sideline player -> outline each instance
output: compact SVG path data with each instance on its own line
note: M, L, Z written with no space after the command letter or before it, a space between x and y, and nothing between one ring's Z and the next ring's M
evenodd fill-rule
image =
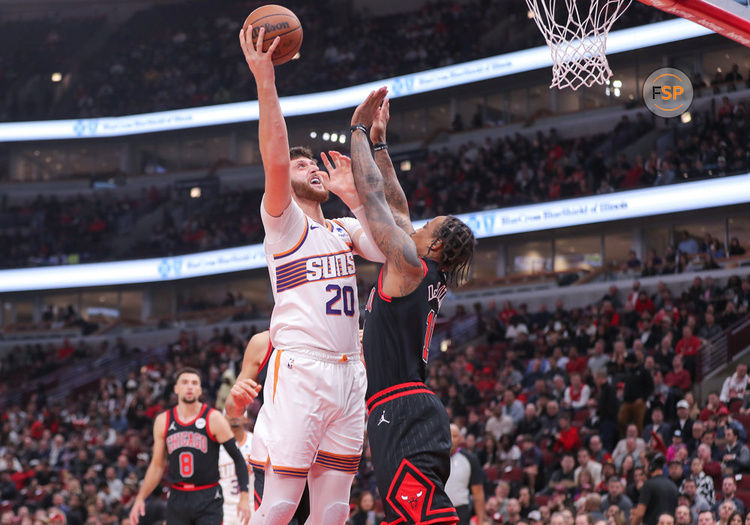
M245 58L256 82L259 105L259 145L265 173L265 191L260 209L265 231L264 246L275 303L270 328L274 349L271 359L272 370L264 384L266 401L260 411L253 442L252 460L265 465L265 485L262 503L251 519L251 525L286 525L294 513L308 479L311 497L309 525L341 525L348 518L350 486L360 461L364 434L366 377L357 339L359 311L353 253L381 262L384 258L363 228L360 220L349 218L326 221L320 205L332 190L357 217L365 218L352 178L350 166L337 153L332 165L327 156L322 156L329 173L320 170L310 151L303 148L289 149L286 127L275 84L275 73L271 58L279 42L278 36L265 53L261 47L266 31L261 27L254 45L251 26L238 34Z
M239 518L238 507L240 498L239 483L235 470L234 459L222 448L219 453L219 461L220 483L224 500L223 511L223 525L241 525ZM252 440L252 434L246 430L247 419L244 414L239 417L226 417L238 447L249 469L249 464Z
M222 444L234 462L239 487L240 497L237 509L241 523L245 523L250 516L248 485L249 480L248 469L227 421L219 412L198 401L202 393L200 371L190 368L183 368L177 373L174 391L178 397L178 404L170 410L160 413L155 419L153 431L154 443L151 461L129 515L131 524L136 525L145 512L145 498L152 493L162 478L164 468L168 466L168 479L170 490L167 506L167 525L221 525L223 517L222 507L223 499L219 479L219 444Z
M263 391L260 386L264 383L267 374L269 358L273 350L270 340L269 330L255 334L246 346L241 370L227 400L226 409L228 416L244 413L250 403L257 398L262 406L264 399ZM264 489L264 465L250 460L254 475L254 507L256 511L262 500ZM309 494L307 486L294 515L290 521L290 525L303 525L309 516Z
M447 285L463 281L471 262L475 241L470 228L455 217L443 216L432 219L416 232L410 224L406 200L388 160L382 158L383 174L373 158L368 137L368 127L372 124L371 136L376 145L376 155L386 155L385 128L388 118L388 104L380 90L372 93L357 109L353 115L351 150L355 183L364 206L371 233L386 259L366 305L363 341L368 380L367 405L370 416L367 427L375 474L388 523L408 523L455 524L459 518L444 489L450 470L451 437L447 413L441 401L425 384L430 343L439 308L447 292ZM386 199L387 194L400 196L390 207Z

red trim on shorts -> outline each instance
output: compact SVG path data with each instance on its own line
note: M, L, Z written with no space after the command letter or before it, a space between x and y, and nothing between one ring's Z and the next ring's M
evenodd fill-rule
M215 487L220 484L217 482L212 484L206 485L197 485L186 483L179 483L171 484L170 487L177 490L184 491L196 491L203 490Z
M376 402L381 398L385 397L386 395L398 390L408 390L423 389L427 388L425 384L421 382L408 382L391 386L380 391L372 395L366 402L369 410L371 409L370 405Z
M198 414L194 419L187 423L183 423L179 418L177 409L177 405L173 409L174 413L173 414L175 420L179 425L184 426L190 426L194 424L203 414L207 406L208 405L202 404L202 407Z
M267 365L274 348L273 347L269 336L269 340L267 350L265 355L260 365L258 370L259 372Z
M435 393L425 387L424 389L410 390L394 394L378 401L374 404L368 409L368 414L378 406L382 404L393 400L398 398L416 394L423 393L433 394Z
M209 408L207 412L205 417L206 423L206 429L208 436L212 441L217 442L217 440L213 434L210 429L210 417L211 413L214 409L213 408Z
M382 287L383 272L384 266L381 269L379 273L377 286L378 294L382 300L386 301L387 302L391 302L392 298L391 296L387 295L383 292Z

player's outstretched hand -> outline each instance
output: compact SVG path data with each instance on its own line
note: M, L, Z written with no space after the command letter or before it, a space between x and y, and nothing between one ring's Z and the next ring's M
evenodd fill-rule
M265 52L263 50L263 41L265 34L265 27L260 27L255 45L252 39L252 26L248 25L246 29L241 29L239 35L240 44L247 63L257 82L266 78L274 79L274 67L272 61L272 55L280 41L280 37L277 36Z
M352 163L350 158L336 151L329 151L330 161L325 152L321 153L321 158L327 172L321 172L326 188L340 198L346 206L353 210L361 205L354 181L352 170Z
M369 128L373 123L376 114L387 94L387 87L382 87L377 90L371 92L365 100L356 108L351 121L352 126L360 124Z
M235 402L236 406L243 408L245 407L256 399L261 388L261 386L255 381L251 379L241 379L236 381L230 391L230 394Z
M237 511L240 521L241 525L246 525L251 517L251 509L249 499L249 495L246 491L240 494L240 500L237 507Z
M136 499L130 512L129 517L131 525L137 525L139 521L140 517L145 516L145 504L144 500L137 498Z
M375 116L370 132L370 139L373 144L384 142L386 142L386 129L390 118L389 107L389 99L385 98L380 106L377 110Z

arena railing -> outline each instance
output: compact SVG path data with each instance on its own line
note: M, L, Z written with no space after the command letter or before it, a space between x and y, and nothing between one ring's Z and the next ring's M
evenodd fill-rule
M698 351L696 371L696 383L699 384L721 372L725 366L732 362L737 355L750 347L750 315L747 315L710 340L703 342Z

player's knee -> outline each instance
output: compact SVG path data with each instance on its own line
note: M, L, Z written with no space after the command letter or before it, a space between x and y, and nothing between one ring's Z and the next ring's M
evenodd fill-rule
M328 525L343 525L348 518L349 512L349 504L342 502L334 502L327 506L323 512L322 523Z
M288 525L298 505L293 502L284 500L273 503L266 511L261 507L258 511L265 515L265 520L262 522L266 525Z

